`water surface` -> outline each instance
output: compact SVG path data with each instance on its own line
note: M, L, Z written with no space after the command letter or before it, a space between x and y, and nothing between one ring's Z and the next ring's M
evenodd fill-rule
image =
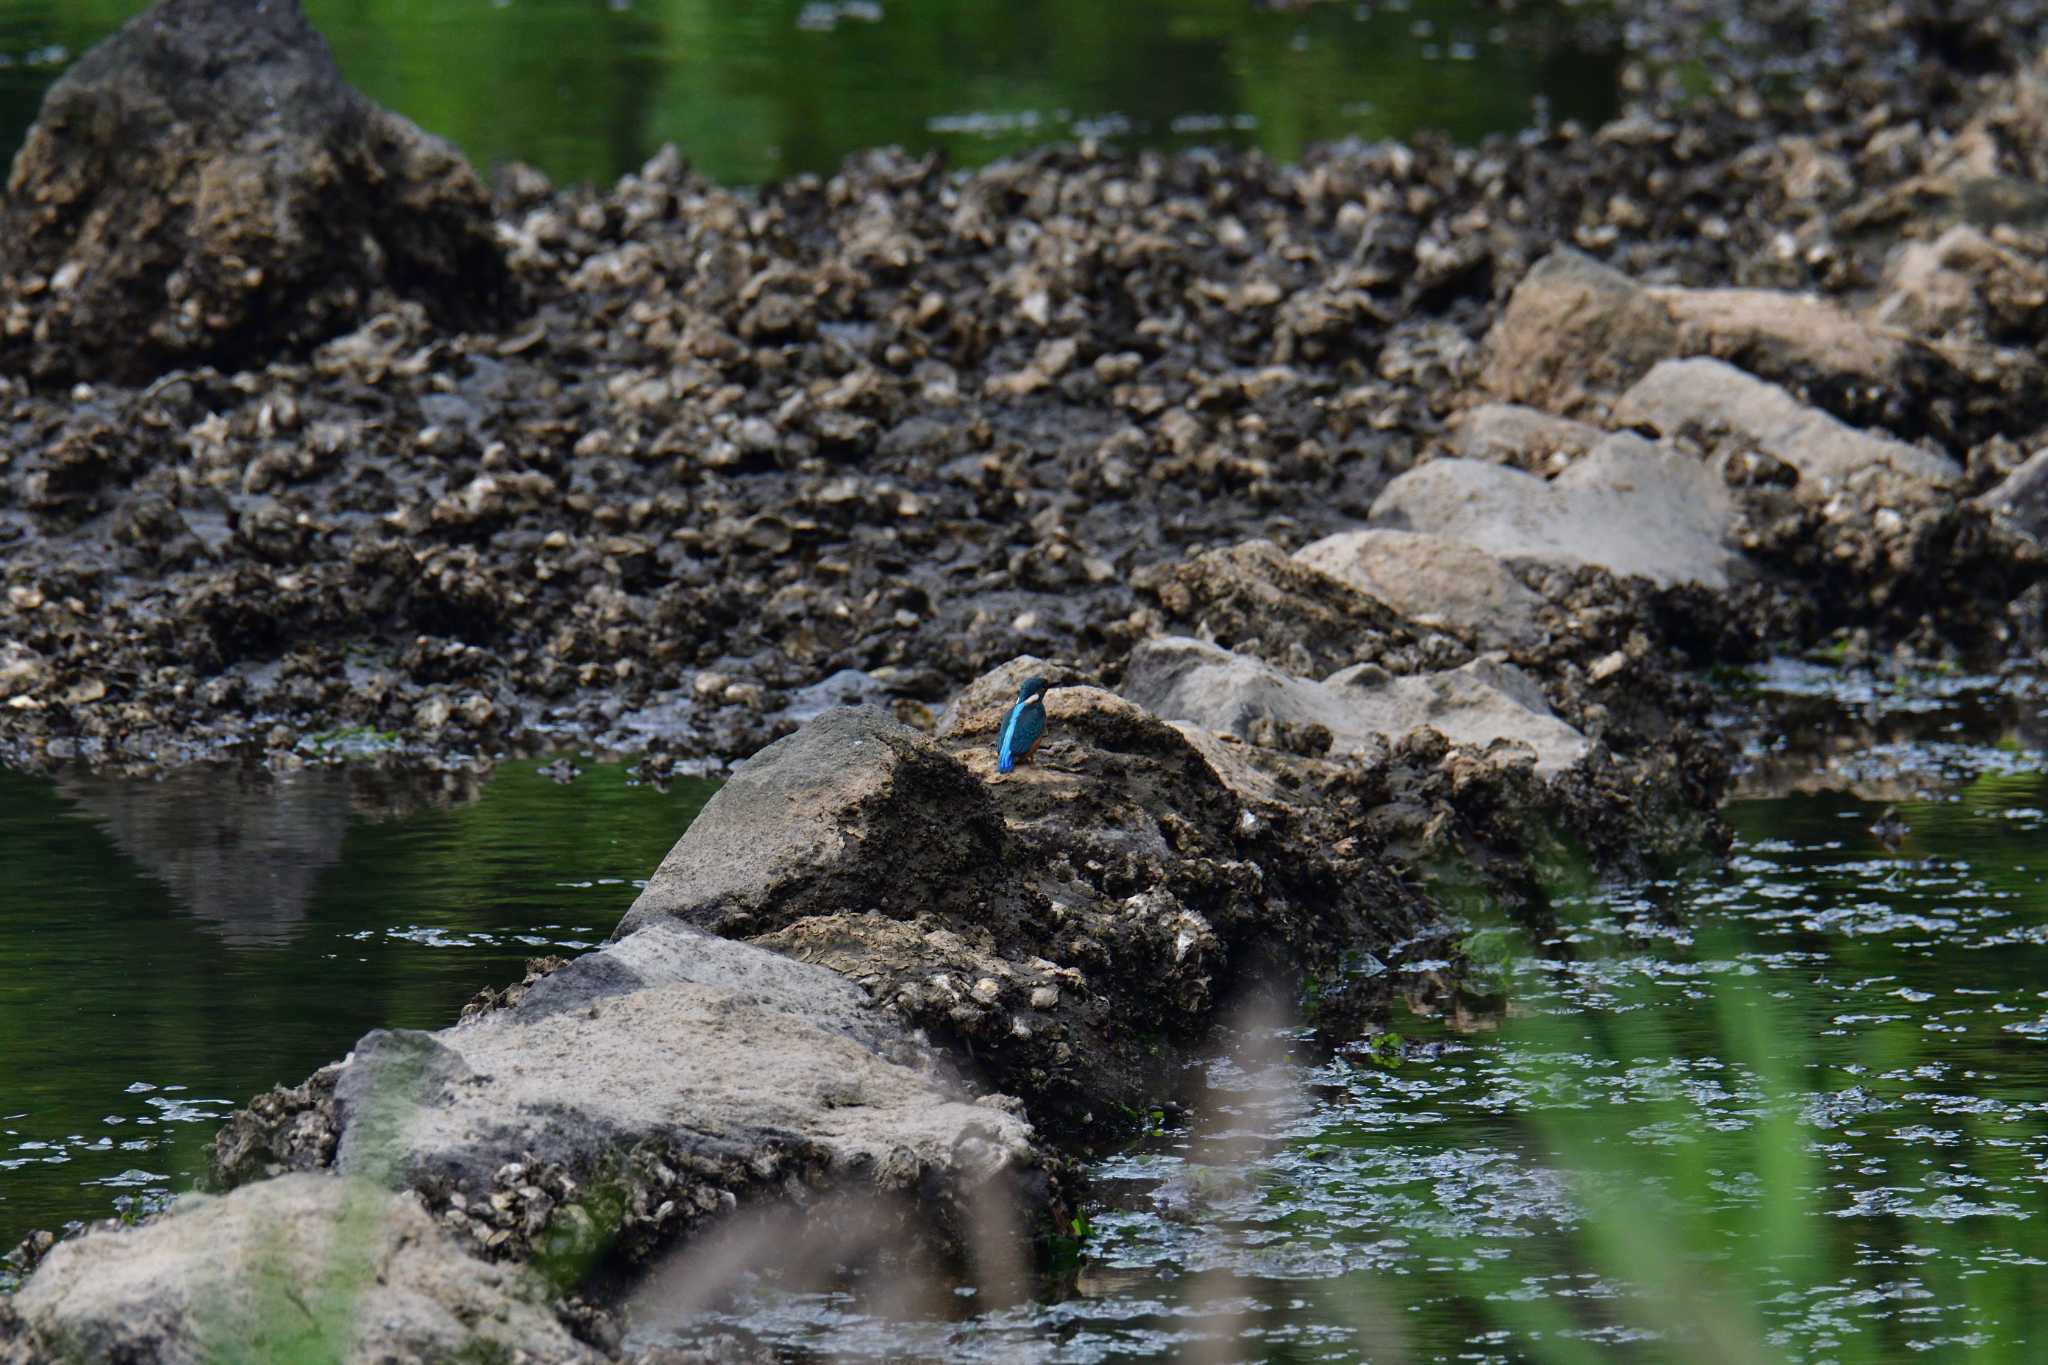
M604 941L644 880L707 797L708 784L679 784L665 794L629 783L624 768L595 764L566 786L547 778L538 762L513 762L484 778L468 772L393 775L359 767L315 767L282 776L223 767L188 770L157 781L78 775L51 782L0 770L0 847L8 851L0 895L0 1252L32 1229L99 1217L191 1187L223 1116L272 1084L297 1082L374 1027L443 1028L477 989L519 979L527 957L575 953Z
M851 151L882 145L941 151L963 166L1055 140L1095 137L1128 146L1251 145L1292 160L1317 140L1406 137L1428 128L1467 142L1552 119L1602 120L1614 111L1617 48L1587 17L1601 7L1547 0L1508 7L1464 0L751 0L306 0L305 10L331 41L345 75L374 98L460 145L480 167L527 160L559 180L608 183L671 141L714 180L743 184L832 169ZM49 81L88 47L144 7L138 0L0 0L0 156L12 157Z

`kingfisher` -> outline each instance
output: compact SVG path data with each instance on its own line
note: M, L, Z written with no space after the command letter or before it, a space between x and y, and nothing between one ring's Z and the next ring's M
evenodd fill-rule
M1032 752L1042 739L1046 725L1046 716L1043 701L1049 686L1042 677L1029 677L1021 685L1017 700L1010 710L1003 727L998 749L998 772L1006 774L1011 772L1019 761L1028 760Z

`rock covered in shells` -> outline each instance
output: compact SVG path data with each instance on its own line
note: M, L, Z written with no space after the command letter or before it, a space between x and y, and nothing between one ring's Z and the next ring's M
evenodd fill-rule
M1194 639L1168 637L1146 642L1133 653L1125 685L1132 697L1162 716L1251 741L1315 727L1323 732L1322 750L1341 755L1381 751L1424 728L1434 729L1450 742L1485 749L1497 743L1523 749L1539 774L1553 776L1585 757L1586 739L1554 716L1539 686L1510 664L1483 658L1451 671L1395 677L1372 665L1354 665L1319 681L1289 676L1266 664Z
M1459 149L1441 141L1318 148L1286 168L1245 152L1110 155L1052 148L967 174L883 152L755 194L711 186L667 152L607 191L556 191L529 169L507 172L494 208L535 320L498 335L452 334L419 305L391 305L315 351L229 376L195 369L146 389L0 390L12 438L0 455L7 586L43 605L0 604L0 635L36 651L52 680L0 717L9 762L172 761L228 740L260 743L278 764L318 757L317 737L350 730L420 753L509 750L545 732L690 763L751 753L816 710L807 690L841 672L873 679L868 698L921 725L976 674L1020 653L1060 656L1112 679L1131 646L1159 630L1201 630L1294 668L1293 645L1320 651L1314 675L1369 658L1394 672L1458 666L1465 645L1442 631L1366 640L1354 653L1259 619L1261 593L1176 616L1152 590L1182 561L1260 537L1286 552L1364 523L1387 482L1444 450L1555 477L1597 443L1581 426L1477 404L1487 336L1533 265L1566 243L1640 292L1751 289L1763 311L1804 297L1867 318L1896 249L1940 237L1986 177L2022 184L2039 150L2020 73L1957 82L1940 64L1902 61L1894 20L1860 10L1842 16L1827 87L1780 103L1755 73L1813 35L1786 6L1757 0L1751 29L1712 36L1686 10L1639 17L1643 65L1626 118ZM1967 458L1973 493L2010 474L2048 413L2041 367L2026 348L2023 273L1976 275L1986 321L1930 338L1894 386L1772 375L1817 409ZM1874 581L1841 591L1795 580L1830 561L1781 553L1812 513L1776 502L1785 462L1708 437L1697 454L1750 490L1749 536L1773 572L1764 590L1715 602L1689 643L1828 631L1869 608ZM1992 612L1922 612L1915 588L1891 593L1880 619L1980 643ZM1843 561L1934 580L1944 535L1913 536ZM1659 81L1655 63L1707 51L1730 63L1705 101ZM1970 211L1977 232L2023 264L2036 229ZM1548 622L1557 641L1613 637L1605 607Z
M87 54L53 86L14 165L0 222L0 368L45 380L144 381L174 367L255 367L349 329L375 312L380 297L416 298L445 326L495 325L510 316L514 286L494 237L483 187L454 148L368 101L344 82L327 47L293 0L163 0Z

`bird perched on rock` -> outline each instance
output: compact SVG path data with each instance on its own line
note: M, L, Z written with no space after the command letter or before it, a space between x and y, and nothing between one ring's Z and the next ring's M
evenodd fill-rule
M998 748L998 772L1011 773L1019 761L1028 760L1033 750L1042 739L1046 725L1046 715L1043 702L1049 685L1041 677L1030 677L1021 684L1017 700L1010 710L1003 726Z

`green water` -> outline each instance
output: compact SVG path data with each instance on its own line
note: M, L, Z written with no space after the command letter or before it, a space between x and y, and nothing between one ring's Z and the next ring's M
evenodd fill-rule
M1617 52L1585 24L1596 5L1547 2L1503 7L1472 0L1383 0L1272 7L1245 0L541 0L306 0L306 11L329 38L346 75L373 97L459 144L480 167L524 159L563 182L609 182L671 141L715 180L743 184L832 169L851 151L882 145L941 150L963 166L1050 141L1093 135L1127 146L1252 145L1294 160L1312 143L1345 137L1384 138L1440 129L1463 141L1527 127L1540 118L1599 120L1614 110ZM49 80L87 47L144 7L135 0L0 0L0 154L11 158Z
M296 1082L377 1026L442 1028L477 989L519 979L526 957L578 951L600 943L709 792L705 784L678 784L665 794L628 783L624 769L598 765L560 786L530 762L502 765L486 780L467 774L396 776L358 769L312 769L281 777L223 769L183 772L158 783L78 776L51 783L0 770L0 847L8 851L0 895L0 1252L33 1228L114 1214L118 1200L152 1202L192 1184L222 1116L271 1084Z

